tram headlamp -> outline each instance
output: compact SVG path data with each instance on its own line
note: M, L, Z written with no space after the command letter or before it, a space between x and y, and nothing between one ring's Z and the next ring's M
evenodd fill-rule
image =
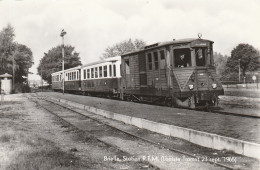
M214 90L217 86L217 84L215 83L214 84L213 82L212 87Z
M194 88L193 84L189 84L191 85L188 85L190 90L192 90Z

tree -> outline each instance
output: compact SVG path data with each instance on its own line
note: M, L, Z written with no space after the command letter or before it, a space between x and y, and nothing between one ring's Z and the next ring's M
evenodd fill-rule
M33 64L33 54L31 50L31 49L26 46L22 44L15 43L15 52L14 50L13 56L15 59L15 64L17 65L15 74L16 76L16 82L23 82L25 79L24 80L23 76L28 77L29 69Z
M2 74L6 73L13 74L13 69L14 67L15 75L15 82L20 83L21 83L26 80L25 79L21 77L25 76L27 77L29 72L29 68L32 66L33 62L33 55L31 51L27 46L14 42L15 32L14 34L14 29L9 23L0 33L0 74Z
M42 59L41 58L40 63L37 69L39 75L42 75L42 78L48 82L49 83L51 83L51 74L55 72L63 70L62 69L62 46L60 45L56 47L55 47L48 51L48 53L44 53L44 55ZM64 69L67 69L81 65L82 65L79 57L79 53L75 52L74 50L75 48L71 46L65 46L64 65Z
M251 45L247 44L242 44L242 43L238 45L231 51L231 56L232 57L228 58L226 66L225 74L232 74L237 73L238 75L239 69L239 64L241 70L242 76L245 76L247 71L253 71L257 70L260 66L259 60L260 54L259 56L259 51L256 49Z
M112 57L124 54L130 52L131 52L144 48L144 47L146 44L143 40L137 39L136 38L133 42L131 39L129 39L116 44L112 46L110 46L105 49L105 53L103 53L103 57L100 58L105 58Z
M11 69L12 71L12 55L14 52L14 39L15 35L14 32L14 28L10 25L8 23L7 27L3 28L3 29L0 33L0 69L0 73L2 74L6 72L12 74Z
M226 65L227 61L228 56L227 58L226 54L224 57L221 53L214 52L214 63L216 67L216 73L220 76L222 76L225 70Z

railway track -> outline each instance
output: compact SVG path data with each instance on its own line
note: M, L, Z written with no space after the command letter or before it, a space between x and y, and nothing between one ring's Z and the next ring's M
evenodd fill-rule
M51 110L47 107L41 104L40 104L39 100L43 100L59 107L61 107L66 110L68 110L72 113L76 114L87 120L91 119L91 120L96 122L101 125L104 126L104 129L110 129L116 131L120 133L128 136L135 139L143 141L160 148L163 148L172 152L176 152L183 155L196 159L201 160L203 159L203 155L197 155L174 148L168 146L151 140L140 136L121 129L114 126L108 123L97 118L96 119L96 115L87 114L83 114L75 108L62 105L53 101L48 100L45 98L41 98L43 97L38 98L38 96L35 96L30 98L35 102L41 107L53 114L66 123L75 128L78 129L76 126L68 121L63 117ZM213 164L219 167L221 167L227 169L236 169L237 167L231 164L217 162L213 159L211 160L207 160L208 163ZM108 145L112 145L100 139L99 138L94 135L93 134L93 138L97 138L98 140L107 144ZM114 145L111 146L119 148L118 147Z
M225 111L221 111L213 109L214 110L206 111L204 112L209 112L219 114L226 115L230 115L239 117L252 118L260 119L260 116L256 115L242 114L238 113L234 113Z
M100 139L94 135L90 133L91 129L90 131L83 130L64 118L64 116L59 115L60 109L52 110L50 106L49 108L48 106L50 103L56 106L62 107L64 109L70 111L68 112L78 113L74 111L71 108L62 106L63 105L57 105L57 104L46 100L45 97L29 96L26 97L31 101L35 103L41 108L45 110L56 117L66 126L78 131L79 132L83 132L85 135L86 133L89 139L89 137L93 139L94 139L99 142L104 144L109 147L115 148L126 155L130 155L118 147L117 146ZM144 162L144 166L140 167L142 169L148 169L146 168L153 169L160 169L154 165L153 165L148 162L142 161ZM47 106L42 103L41 102L41 101L45 101L49 102ZM67 114L65 117L72 117L72 115L68 116ZM78 115L82 116L84 115L80 114ZM93 120L95 119L91 118L89 119ZM100 122L102 124L100 125L104 125L104 124ZM97 124L98 127L100 124ZM98 131L100 130L95 130ZM114 161L116 161L115 159Z

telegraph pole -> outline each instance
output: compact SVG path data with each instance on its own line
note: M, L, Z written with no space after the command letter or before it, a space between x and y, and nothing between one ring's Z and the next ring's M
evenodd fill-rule
M240 67L240 58L239 61L239 83L240 81L240 76L241 72Z
M63 96L64 94L64 81L65 77L64 72L64 36L66 33L64 29L61 31L60 37L61 35L62 39L62 84Z
M41 90L43 93L43 83L42 70L42 66L41 68Z
M13 78L13 94L15 90L15 71L14 66L15 60L14 59L14 55L12 55L12 64Z

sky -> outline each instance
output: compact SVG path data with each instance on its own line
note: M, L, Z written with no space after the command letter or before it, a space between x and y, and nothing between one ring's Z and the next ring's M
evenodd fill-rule
M40 59L44 56L44 53L62 43L60 35L62 29L66 30L65 41L65 45L71 45L75 47L75 51L80 53L80 57L83 64L99 60L107 47L128 39L141 39L148 44L175 39L190 38L197 38L198 33L202 33L202 38L214 41L214 51L230 56L232 49L236 47L239 43L247 43L260 50L260 0L155 0L15 0L0 0L0 30L10 24L15 28L15 41L25 45L32 50L34 59L34 66L29 70L35 74L29 74L29 79L41 79L36 74Z

